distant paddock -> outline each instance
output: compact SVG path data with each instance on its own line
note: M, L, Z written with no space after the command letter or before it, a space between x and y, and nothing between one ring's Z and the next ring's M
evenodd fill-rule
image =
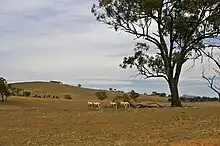
M128 146L137 145L164 145L181 141L191 141L200 138L208 138L212 137L217 138L220 134L220 104L217 102L182 103L189 106L186 108L172 108L168 107L162 108L126 109L122 108L118 110L107 108L104 107L107 101L101 102L101 109L94 110L88 108L87 103L88 100L77 100L55 99L46 99L18 97L11 97L4 103L0 103L0 118L1 122L0 127L0 145L63 145L80 145L84 146L95 145L124 145ZM162 102L161 104L169 105L169 103Z

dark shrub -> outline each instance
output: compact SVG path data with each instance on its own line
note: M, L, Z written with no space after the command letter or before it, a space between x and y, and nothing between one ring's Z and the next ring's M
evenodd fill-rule
M102 91L98 91L100 92L95 93L96 97L100 100L103 100L107 98L107 96L106 92Z
M71 95L68 94L63 96L65 97L63 98L68 99L72 99Z
M25 91L21 94L24 96L28 97L32 94L28 91Z

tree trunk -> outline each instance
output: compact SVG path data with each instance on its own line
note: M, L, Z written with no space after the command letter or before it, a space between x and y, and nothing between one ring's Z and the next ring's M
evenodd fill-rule
M180 101L178 89L178 82L172 80L169 84L169 86L171 94L171 107L182 107L182 105Z
M8 97L8 96L6 96L5 99L6 102Z
M4 96L1 92L2 100L3 103L4 101Z

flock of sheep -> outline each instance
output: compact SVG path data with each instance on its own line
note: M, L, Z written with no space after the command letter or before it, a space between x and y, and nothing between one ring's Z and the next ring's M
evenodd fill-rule
M125 108L130 108L130 103L125 101L116 102L114 101L112 102L108 102L110 103L106 106L111 107L112 107L116 109L120 106L124 107ZM94 108L99 108L97 109L101 108L100 103L101 102L96 102L88 101L88 106L89 108L93 107Z

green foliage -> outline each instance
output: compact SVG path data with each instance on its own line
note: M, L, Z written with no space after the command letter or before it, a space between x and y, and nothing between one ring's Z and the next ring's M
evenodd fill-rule
M23 92L25 92L24 89L20 88L17 88L11 84L8 85L8 86L11 93L11 95L16 96L23 96Z
M97 92L95 93L96 97L100 100L103 100L107 98L107 96L106 92L102 91Z
M28 91L24 91L22 94L22 96L28 97L32 94Z
M72 99L71 95L68 94L63 96L65 97L63 98L68 99Z
M2 101L4 101L4 97L2 96L6 96L6 100L7 98L7 97L11 95L11 93L9 89L8 84L6 79L2 77L0 77L0 93L2 97Z
M130 98L128 94L126 93L125 93L121 95L117 95L114 100L115 101L130 101Z

